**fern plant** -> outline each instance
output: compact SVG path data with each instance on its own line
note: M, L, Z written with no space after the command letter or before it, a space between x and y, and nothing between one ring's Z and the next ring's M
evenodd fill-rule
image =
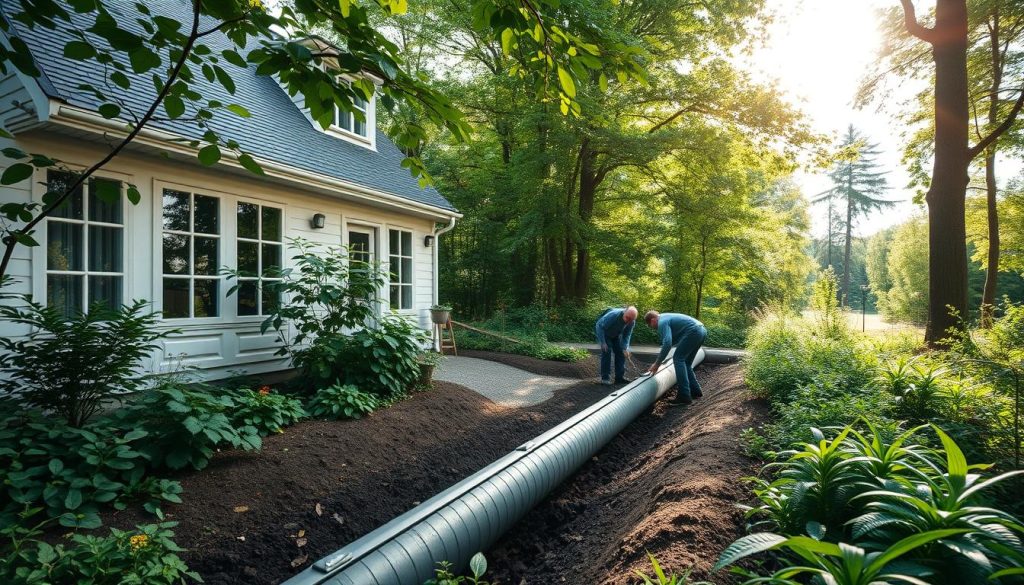
M359 390L356 386L335 384L329 387L317 391L309 404L310 415L315 418L336 419L357 419L374 411L380 405L374 395Z

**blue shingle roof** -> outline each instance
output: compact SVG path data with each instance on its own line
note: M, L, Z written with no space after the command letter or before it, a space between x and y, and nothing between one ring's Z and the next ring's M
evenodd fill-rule
M237 88L232 96L220 84L209 83L194 65L195 88L205 99L240 104L251 112L252 117L246 119L227 112L218 112L210 126L224 138L235 140L258 160L268 161L346 181L416 202L454 211L454 207L432 187L421 188L407 170L399 165L405 156L382 131L376 130L376 152L325 133L314 126L273 78L256 75L254 66L240 68L222 60L219 64L229 73ZM128 74L132 89L123 90L107 82L103 66L95 61L75 61L63 56L63 46L74 38L68 29L53 31L41 27L31 30L20 23L14 23L17 33L28 45L47 82L40 84L47 93L70 104L95 110L100 104L91 93L78 89L81 84L90 84L121 98L132 111L141 115L156 96L151 72L139 75ZM155 14L167 16L187 25L191 22L190 0L146 0L147 7ZM141 35L146 33L135 21L134 0L108 0L108 7L120 26ZM203 132L194 122L179 120L153 120L151 127L192 139L199 139ZM204 43L216 52L235 47L223 34L216 33L204 38ZM88 15L74 15L73 21L81 30L92 24ZM2 8L10 17L17 7ZM206 22L202 29L212 28L215 22Z

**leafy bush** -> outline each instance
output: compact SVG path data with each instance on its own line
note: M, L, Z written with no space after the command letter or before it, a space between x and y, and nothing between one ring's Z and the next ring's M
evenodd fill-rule
M116 395L134 391L143 381L139 374L139 363L157 347L155 342L169 335L171 331L155 332L156 316L143 311L148 304L140 300L113 311L102 304L94 304L86 315L80 313L69 318L54 307L46 307L25 298L22 306L0 305L0 319L30 327L26 336L17 338L0 337L0 392L17 395L28 404L54 413L66 419L71 426L80 427L101 410L104 401Z
M342 378L345 384L354 385L381 398L387 398L401 396L410 390L418 380L420 371L418 359L428 338L427 333L402 316L387 313L373 325L368 325L357 331L344 341L340 354Z
M283 345L277 355L290 355L293 365L302 371L303 377L311 381L314 389L325 387L344 376L345 360L342 355L348 344L347 332L362 327L376 316L379 289L386 283L379 267L352 259L346 247L321 246L299 238L289 239L290 247L297 253L292 258L293 266L265 274L281 280L265 281L266 293L284 299L260 326L263 333L271 328L277 331L277 341ZM227 270L228 279L253 275ZM229 295L238 290L236 285L229 289Z
M36 539L41 533L39 527L27 529L11 524L0 532L11 542L0 561L0 581L9 585L33 585L45 583L88 583L92 585L167 585L202 581L200 576L190 570L177 553L184 551L174 543L172 529L177 523L169 522L160 524L142 525L131 531L111 529L110 536L72 535L68 544L53 545Z
M262 386L258 390L242 389L234 393L233 398L235 405L232 417L232 423L236 428L247 427L254 427L260 436L265 436L282 431L283 427L293 424L305 417L306 413L300 400L286 395L274 392L268 386Z
M870 426L866 435L848 426L831 440L815 430L816 440L788 454L787 460L779 464L778 478L770 483L761 481L755 492L762 503L747 514L762 519L754 528L769 528L780 532L759 532L739 539L724 551L715 568L722 568L748 556L770 550L782 551L781 568L772 575L769 582L781 584L802 583L801 575L813 576L829 583L875 583L906 582L930 584L999 582L1019 582L1024 554L1024 525L1009 513L986 504L983 499L996 487L1024 470L988 478L979 473L989 465L970 465L956 443L938 427L933 428L943 447L936 451L910 444L919 429L912 429L889 441ZM769 578L749 575L748 584L768 582Z
M41 507L49 518L59 518L62 525L70 527L93 528L100 526L99 510L104 504L123 510L130 501L142 501L148 511L162 517L161 502L180 503L181 488L178 482L146 476L148 460L141 447L148 434L143 430L119 431L103 418L75 429L61 419L50 418L18 402L8 401L0 418L0 484L3 495L0 522L5 525L16 523L18 514L28 507Z
M322 418L335 420L348 418L357 419L374 411L379 405L378 400L371 394L363 392L353 385L335 385L318 390L310 402L309 407L310 415L316 418Z
M197 470L204 469L217 450L228 447L249 450L261 448L261 438L256 428L250 425L236 426L232 420L236 404L230 395L214 388L203 386L190 387L171 380L143 393L113 415L122 429L140 429L149 433L142 439L138 448L149 460L152 466L179 469L189 466Z

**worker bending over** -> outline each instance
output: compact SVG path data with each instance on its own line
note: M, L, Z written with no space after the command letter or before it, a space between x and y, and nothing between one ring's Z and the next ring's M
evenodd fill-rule
M660 314L653 310L646 313L644 319L647 324L658 332L661 343L661 349L656 360L648 371L652 374L656 372L659 366L673 346L675 347L673 359L678 389L675 399L670 401L670 405L687 405L692 403L692 398L698 398L703 395L693 370L692 364L707 335L707 330L699 320L685 314L673 313Z
M625 379L625 355L629 353L630 338L638 315L638 311L635 306L607 310L597 321L595 328L597 341L601 348L600 369L601 383L608 385L612 384L610 377L611 358L614 352L615 366L615 383L626 383L630 380Z

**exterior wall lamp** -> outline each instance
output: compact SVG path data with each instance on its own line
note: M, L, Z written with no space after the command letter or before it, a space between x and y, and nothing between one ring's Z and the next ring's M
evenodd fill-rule
M315 213L310 222L312 228L317 229L323 229L326 224L326 216L321 213Z
M430 246L431 248L434 239L434 235L426 235L424 238L424 246L429 248Z

